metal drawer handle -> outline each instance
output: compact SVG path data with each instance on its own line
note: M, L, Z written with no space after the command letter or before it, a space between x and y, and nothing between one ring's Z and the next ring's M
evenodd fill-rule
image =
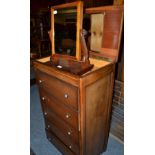
M47 112L44 112L44 115L47 115Z
M72 145L69 145L70 150L72 147Z
M71 115L70 114L66 114L65 116L67 119L71 117Z
M52 139L48 137L48 140L51 141Z
M44 82L44 80L39 80L39 82L40 84Z
M50 138L49 136L48 139L49 141L53 141L56 140L52 137Z
M68 94L65 94L64 97L67 98L68 98Z
M48 130L50 127L50 125L47 125Z
M68 131L67 134L70 135L71 135L71 131Z
M42 97L43 102L46 98L44 97Z

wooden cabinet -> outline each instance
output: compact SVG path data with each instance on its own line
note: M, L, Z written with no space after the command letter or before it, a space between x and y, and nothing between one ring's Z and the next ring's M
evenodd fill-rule
M97 55L93 55L92 52L89 59L90 63L94 65L91 70L81 75L76 75L51 65L50 57L44 58L34 62L34 64L36 75L36 79L39 87L41 104L44 116L46 133L48 140L52 142L64 155L98 155L106 150L109 132L112 102L112 95L114 79L115 62L117 59L120 39L121 29L121 25L122 21L121 19L122 13L120 10L121 15L118 16L118 20L112 18L115 14L114 12L118 15L119 8L117 7L107 7L99 8L88 9L87 12L92 13L94 10L96 14L97 13L102 11L106 12L105 17L105 22L111 23L110 19L114 25L113 27L119 28L119 33L115 33L114 36L106 40L107 46L105 47L105 42L103 42L103 49L104 53L102 52ZM110 49L107 51L112 53L108 54L108 59L112 55L112 61L108 61L101 59L101 57L106 55L105 49L106 49ZM118 45L114 50L109 47L112 43L114 38ZM109 27L105 27L103 31L107 32L104 37L106 38L108 34L112 34L112 31L108 31ZM112 14L110 14L111 9L113 10ZM99 55L100 59L98 59Z
M53 68L49 66L45 63L35 62L35 66L36 72L37 82L39 86L40 96L46 127L47 138L55 144L60 150L64 154L68 155L73 154L80 155L78 154L89 155L97 155L101 153L106 147L109 130L109 125L111 106L111 98L113 85L114 65L109 62L103 62L103 64L99 66L95 65L92 71L84 74L85 75L78 76ZM97 64L101 60L96 60L95 60ZM94 61L94 59L92 58L89 60Z

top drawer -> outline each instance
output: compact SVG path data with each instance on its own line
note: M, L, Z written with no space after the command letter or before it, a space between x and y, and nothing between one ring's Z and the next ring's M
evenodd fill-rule
M76 109L77 111L78 107L78 88L67 83L54 77L50 76L49 75L44 73L37 70L36 72L37 82L39 86L47 91L54 97L61 102Z

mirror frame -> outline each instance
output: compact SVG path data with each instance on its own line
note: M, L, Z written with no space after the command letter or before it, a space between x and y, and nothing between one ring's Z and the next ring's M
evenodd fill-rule
M71 59L79 61L81 60L81 51L80 34L80 30L82 29L83 15L83 3L82 1L78 1L76 2L68 3L55 6L52 6L51 9L51 34L50 34L52 49L52 58L62 58ZM69 8L72 7L76 7L77 9L77 21L76 25L77 23L76 30L76 56L72 56L66 55L57 54L55 51L55 36L54 19L54 10L65 8Z

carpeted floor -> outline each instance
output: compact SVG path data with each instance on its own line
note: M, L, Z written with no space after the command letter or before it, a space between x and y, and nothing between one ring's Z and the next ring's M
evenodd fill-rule
M36 85L32 85L30 91L30 116L30 135L31 133L30 142L31 148L35 154L36 155L61 155L61 154L46 138L45 132L44 129L44 121L39 98L38 88ZM120 143L114 139L110 136L109 138L107 151L101 155L123 155L124 153L124 145Z

